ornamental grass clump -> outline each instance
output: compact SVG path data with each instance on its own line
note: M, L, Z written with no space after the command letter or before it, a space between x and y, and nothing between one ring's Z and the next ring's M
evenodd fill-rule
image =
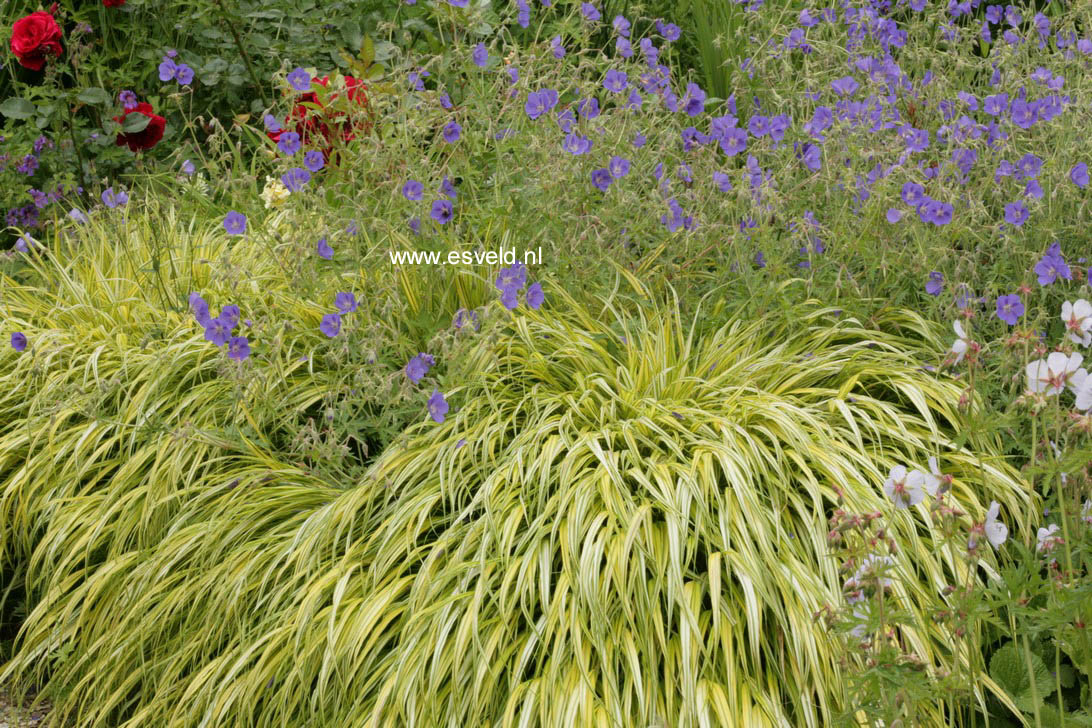
M258 420L241 445L147 434L132 417L194 418L195 434L227 403L212 381L172 387L173 404L155 401L153 377L133 390L144 406L119 398L120 423L77 423L63 406L55 419L7 431L2 486L6 559L21 548L32 606L5 676L44 684L59 720L132 728L136 726L641 725L821 725L851 701L839 681L839 654L815 614L841 594L840 566L829 554L826 523L837 502L861 511L887 507L883 483L892 467L940 457L952 479L950 493L975 515L997 500L1011 525L1023 523L1027 497L1012 471L995 456L999 443L972 435L957 447L959 385L926 373L915 357L930 329L913 313L887 317L876 331L814 305L799 312L799 327L777 329L737 321L708 334L683 322L677 307L604 299L594 311L558 291L556 307L518 308L508 325L464 356L461 382L445 389L443 413L412 426L358 480L331 485L279 459L259 436L274 423ZM914 505L890 528L901 549L890 558L899 578L893 595L909 612L962 574L963 562L942 548L928 509ZM133 350L122 361L108 344L88 348L66 371L181 372L212 346L192 333L166 367L144 368ZM920 619L900 636L927 665L950 662L944 627ZM56 462L49 490L37 487Z
M839 678L838 650L814 619L826 597L843 589L823 518L842 502L867 511L891 509L882 487L890 469L899 463L925 464L938 453L952 477L951 497L978 516L996 499L1017 522L1026 511L1026 490L996 454L1001 443L969 436L973 449L954 446L960 386L925 373L913 356L916 334L880 333L818 307L807 312L797 333L737 322L703 337L669 310L616 319L608 302L602 321L566 298L572 316L526 312L496 349L496 364L453 396L463 406L444 423L388 450L370 475L387 484L398 504L350 562L369 562L368 580L375 585L405 584L403 608L388 628L400 635L393 665L370 672L384 701L373 706L376 724L552 725L828 725L834 711L853 705ZM913 506L913 517L891 523L889 534L901 547L892 558L898 601L919 619L900 636L923 663L954 669L950 635L922 615L922 605L951 581L972 578L958 552L944 545L930 510ZM921 331L923 323L913 314L897 314L884 323Z

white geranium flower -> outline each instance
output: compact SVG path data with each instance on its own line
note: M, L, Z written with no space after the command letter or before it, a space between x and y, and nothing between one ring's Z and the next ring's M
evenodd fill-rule
M1075 405L1078 410L1085 411L1092 409L1092 376L1086 376L1081 383L1077 387L1075 391L1076 398Z
M907 471L906 466L898 465L893 468L883 487L884 493L894 501L896 508L905 508L920 503L924 498L923 487L925 483L925 474L917 470Z
M930 473L923 474L924 478L923 487L930 496L935 497L946 490L941 488L945 478L944 474L940 472L936 457L931 456L928 461L930 469Z
M1046 528L1040 527L1037 532L1037 551L1041 552L1053 548L1057 541L1057 537L1053 537L1053 534L1058 531L1059 527L1057 524L1052 524Z
M886 588L891 587L893 583L892 579L883 575L888 569L895 567L895 561L891 556L887 555L882 556L874 554L868 554L863 560L853 577L853 582L859 585L862 581L875 579L881 587Z
M1086 299L1079 299L1073 303L1067 301L1063 303L1061 317L1066 326L1068 337L1075 343L1087 347L1092 345L1092 305Z
M1083 360L1082 354L1076 353L1068 355L1061 352L1053 352L1044 360L1039 360L1029 363L1026 369L1029 389L1036 393L1043 393L1050 396L1059 394L1064 388L1068 387L1076 394L1087 378L1087 372L1079 366Z
M1008 530L1007 526L997 520L999 513L999 504L995 501L991 501L987 514L984 526L984 532L988 540L995 549L999 547L1007 538L1008 534Z
M952 347L951 351L957 355L954 363L959 364L963 359L969 347L971 340L967 335L961 321L957 319L953 323L954 330L958 337Z

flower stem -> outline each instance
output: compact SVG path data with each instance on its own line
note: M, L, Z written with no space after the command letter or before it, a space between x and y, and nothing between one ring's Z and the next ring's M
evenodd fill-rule
M249 56L235 25L229 19L223 4L223 0L216 0L219 8L234 39L236 45L247 69L253 83L261 95L263 102L266 106L270 105L269 100L266 96L264 88L260 82L255 72Z

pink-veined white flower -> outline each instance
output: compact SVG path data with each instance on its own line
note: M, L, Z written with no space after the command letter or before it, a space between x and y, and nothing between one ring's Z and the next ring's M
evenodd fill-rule
M1085 411L1092 409L1092 376L1086 376L1083 381L1076 387L1075 394L1075 405L1078 410Z
M885 589L893 586L893 581L890 577L886 576L887 572L895 566L895 560L889 555L868 554L862 561L854 575L846 584L856 589L862 588L865 584L874 583ZM858 599L850 602L860 601L863 596Z
M925 483L925 474L917 470L908 471L905 466L897 465L891 471L883 487L884 492L894 503L897 508L905 508L920 503L924 498L923 487Z
M1061 352L1052 352L1045 360L1041 359L1028 364L1026 368L1029 390L1050 396L1058 394L1067 387L1076 395L1087 378L1087 372L1080 365L1084 359L1078 352L1067 355Z
M1063 303L1061 317L1066 326L1068 337L1075 343L1087 347L1092 345L1092 305L1086 299L1080 299L1072 303L1068 301Z
M1037 531L1037 552L1049 551L1055 547L1062 540L1058 537L1053 535L1058 531L1059 527L1057 524L1051 524L1046 528L1040 527Z
M925 490L930 496L934 497L947 491L947 483L949 479L940 471L936 457L931 456L928 461L930 469L930 473L923 473L924 479L923 486Z
M996 550L1007 539L1008 533L1008 529L1006 525L997 520L1000 506L996 501L991 501L987 514L984 526L984 532L988 541Z
M954 364L959 364L963 359L972 341L966 333L961 321L957 319L953 323L954 330L958 337L952 347L951 352L957 354Z

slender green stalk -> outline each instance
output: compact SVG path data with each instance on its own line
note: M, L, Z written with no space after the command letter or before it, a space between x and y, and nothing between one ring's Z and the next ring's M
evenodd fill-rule
M222 0L215 0L234 40L237 48L242 58L253 83L261 96L263 102L266 106L270 105L264 85L260 81L255 71L249 55L236 26L228 16Z

